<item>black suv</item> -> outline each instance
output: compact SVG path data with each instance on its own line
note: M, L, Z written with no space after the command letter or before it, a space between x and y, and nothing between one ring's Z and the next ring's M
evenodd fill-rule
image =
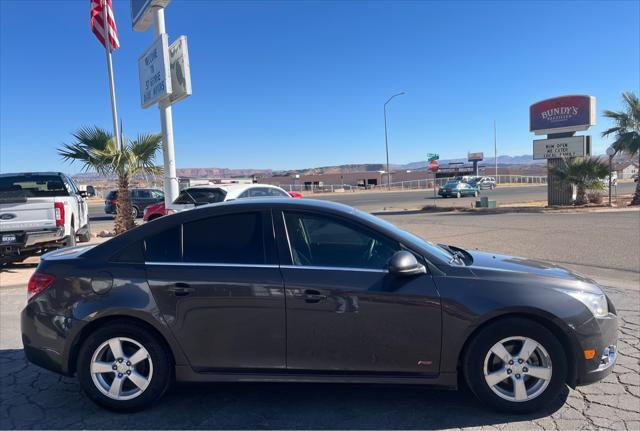
M130 197L132 205L133 218L137 218L142 215L146 207L164 201L164 195L163 191L156 189L140 188L130 189ZM105 204L104 209L106 214L115 214L118 194L117 190L113 190L108 193L105 198Z

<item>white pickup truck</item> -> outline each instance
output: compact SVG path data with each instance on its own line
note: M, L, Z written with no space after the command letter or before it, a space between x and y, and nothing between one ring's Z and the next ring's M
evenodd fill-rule
M28 257L61 247L75 245L77 239L81 242L89 241L91 237L87 203L85 199L86 193L79 191L73 180L64 174L57 172L35 172L33 173L14 173L0 174L0 264L22 261Z

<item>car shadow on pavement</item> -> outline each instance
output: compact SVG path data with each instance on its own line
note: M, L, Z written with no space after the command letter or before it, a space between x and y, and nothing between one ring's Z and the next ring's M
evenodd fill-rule
M27 263L21 262L23 263L12 263L0 264L0 273L17 273L21 269L34 269L38 266L38 262L32 263Z
M62 377L27 363L21 349L0 350L0 429L29 429L36 428L59 429L123 429L329 429L435 429L490 425L535 420L552 414L562 406L568 394L568 390L554 403L535 415L504 415L485 408L466 390L455 392L419 386L283 383L178 384L155 406L142 412L121 414L101 409L84 397L75 378Z

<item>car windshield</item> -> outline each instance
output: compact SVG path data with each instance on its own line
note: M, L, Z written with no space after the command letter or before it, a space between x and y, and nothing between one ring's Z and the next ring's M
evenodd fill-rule
M401 229L389 222L385 220L360 210L355 210L355 214L376 224L383 226L405 240L409 243L417 243L428 249L431 254L445 262L449 262L453 256L450 250L438 246L416 235Z
M58 175L16 175L0 177L0 193L5 194L20 194L29 197L41 197L68 196L69 193L64 184L62 178Z

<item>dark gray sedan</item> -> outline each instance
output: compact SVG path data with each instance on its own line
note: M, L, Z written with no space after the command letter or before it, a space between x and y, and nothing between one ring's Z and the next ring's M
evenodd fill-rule
M463 380L484 403L504 411L521 413L534 411L554 400L565 385L573 387L598 381L610 373L616 360L617 320L615 307L595 282L560 267L543 262L431 244L373 216L340 204L308 200L248 200L214 204L158 219L94 247L67 248L45 255L28 285L28 303L21 316L24 351L31 362L64 375L77 375L87 397L113 410L138 410L158 400L174 381L220 382L225 381L395 383L434 385L454 389Z

